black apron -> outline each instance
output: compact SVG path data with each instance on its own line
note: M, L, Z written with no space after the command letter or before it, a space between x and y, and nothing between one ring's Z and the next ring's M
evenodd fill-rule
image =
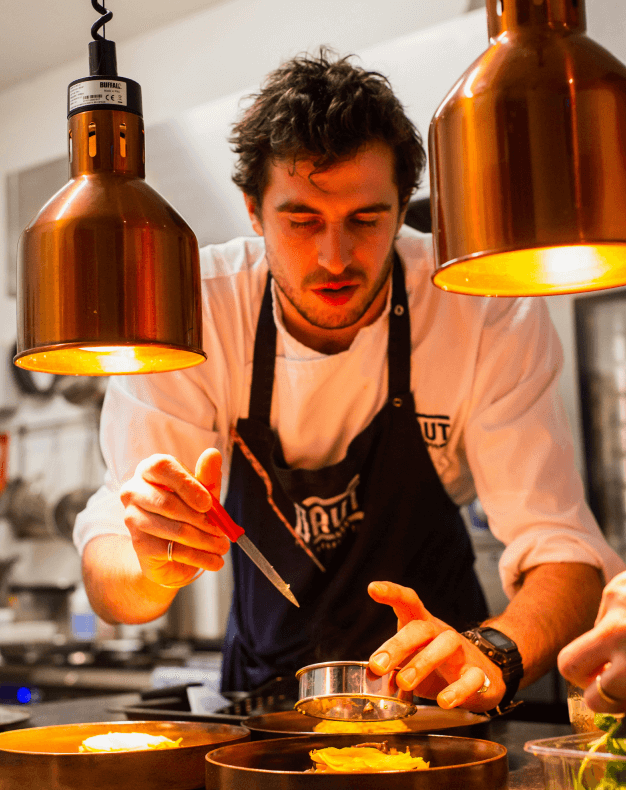
M375 603L366 592L370 581L392 581L415 589L429 611L459 631L483 621L488 615L485 599L473 569L474 559L471 543L457 508L448 497L433 466L421 432L410 387L411 342L409 313L402 265L396 253L394 262L388 344L389 400L364 431L351 441L345 458L337 464L314 470L287 468L279 439L269 427L275 362L276 332L272 310L271 275L267 282L256 333L249 417L237 421L226 509L289 585L301 608L288 602L235 544L232 548L234 591L224 647L222 690L250 691L277 676L292 676L300 667L324 660L364 660L396 631L397 621L391 607ZM326 568L323 573L303 550L303 544Z

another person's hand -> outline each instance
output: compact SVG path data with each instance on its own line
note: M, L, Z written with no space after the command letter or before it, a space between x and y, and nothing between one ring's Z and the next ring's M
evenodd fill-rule
M221 479L221 455L215 448L203 451L196 465L195 476L174 457L167 455L154 455L138 464L134 475L121 489L120 496L125 509L125 523L130 532L134 548L144 575L155 583L171 587L182 587L192 581L200 569L217 571L224 565L223 557L231 544L218 527L211 524L210 515L212 504L210 491L219 498Z
M436 699L441 708L463 707L475 711L489 710L498 705L506 690L500 669L493 663L474 645L444 622L431 615L413 590L390 582L372 582L367 589L374 601L392 606L398 619L398 633L380 647L369 659L369 667L375 674L382 675L401 666L395 679L399 688L414 691L419 697ZM486 684L488 689L479 692Z
M605 587L594 627L563 648L558 657L559 670L567 680L585 690L585 701L592 710L610 713L626 712L626 572L622 572L612 579Z

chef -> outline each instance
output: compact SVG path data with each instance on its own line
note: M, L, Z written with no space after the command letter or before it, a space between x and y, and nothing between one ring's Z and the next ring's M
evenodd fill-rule
M211 496L223 491L225 508L290 586L301 607L290 604L235 546L232 552L234 591L224 648L223 690L249 690L314 661L370 658L373 671L383 674L404 661L403 685L444 705L486 710L509 701L519 683L530 683L554 665L558 650L592 624L604 583L625 566L604 540L585 502L557 389L562 352L543 300L476 298L445 293L432 286L432 238L402 226L407 206L427 161L419 135L384 77L321 49L318 55L293 58L270 75L235 125L231 141L238 158L235 174L256 235L201 250L205 364L179 372L111 378L102 413L102 447L108 469L105 484L76 520L75 541L82 555L84 582L95 611L109 622L143 623L164 615L181 586L191 583L200 571L219 571L230 544L211 519ZM504 613L487 623L487 605L474 571L472 547L458 510L478 494L495 535L507 545L499 567L510 604ZM488 650L495 644L509 664Z

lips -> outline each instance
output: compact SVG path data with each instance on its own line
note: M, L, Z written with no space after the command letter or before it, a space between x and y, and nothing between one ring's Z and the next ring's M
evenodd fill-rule
M351 282L333 282L331 283L326 283L313 289L313 291L324 303L334 306L341 306L347 303L352 297L359 286Z

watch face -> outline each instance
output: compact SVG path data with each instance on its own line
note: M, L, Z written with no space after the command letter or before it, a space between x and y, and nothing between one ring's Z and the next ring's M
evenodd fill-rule
M485 628L480 631L481 635L493 645L497 649L503 651L507 651L515 648L515 645L512 640L502 633L494 629L489 628Z

